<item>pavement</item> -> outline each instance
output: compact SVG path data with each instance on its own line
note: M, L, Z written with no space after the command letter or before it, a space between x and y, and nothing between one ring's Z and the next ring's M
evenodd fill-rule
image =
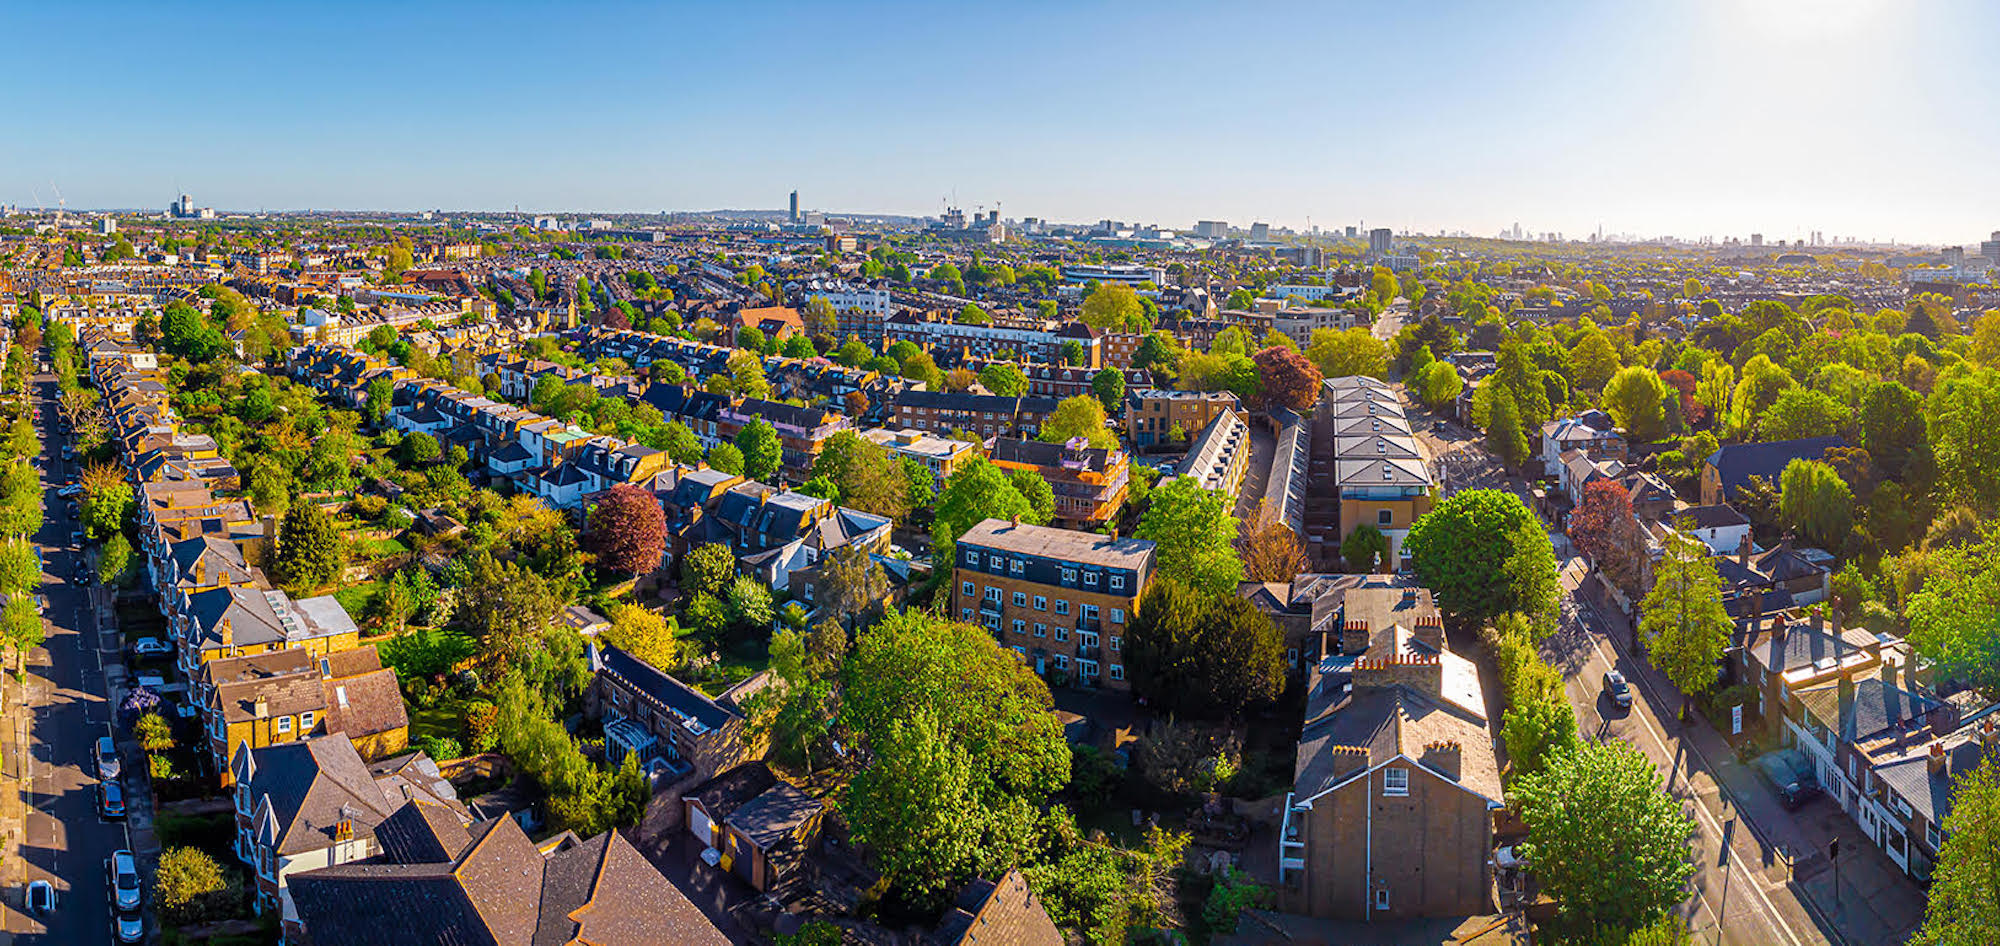
M1632 653L1633 626L1619 610L1587 592L1566 598L1563 626L1544 652L1564 672L1580 729L1588 739L1625 741L1643 750L1665 773L1667 790L1686 801L1698 824L1694 893L1687 914L1700 941L1745 946L1902 943L1921 923L1925 901L1921 890L1829 800L1821 798L1792 813L1748 766L1740 764L1724 736L1698 716L1684 725L1675 718L1682 700L1661 674ZM1601 697L1602 672L1616 666L1634 685L1634 706L1620 710ZM1569 557L1562 570L1565 591L1594 584L1581 557ZM1826 860L1827 841L1841 838L1839 871Z
M5 826L9 856L0 872L8 904L0 925L19 943L92 944L112 942L103 864L114 850L135 848L133 824L98 817L91 747L97 737L112 732L115 687L124 678L117 635L101 629L111 624L110 610L98 608L103 599L68 579L84 557L68 538L76 525L55 489L75 477L75 465L59 459L63 440L56 426L54 376L42 373L29 382L43 414L45 523L36 538L45 562L43 591L49 601L45 644L27 655L25 680L8 686L5 773L10 784L0 805L0 824ZM125 733L118 733L129 809L151 809L143 775L135 774L145 761ZM58 889L58 908L48 917L30 917L16 910L27 882L46 878Z

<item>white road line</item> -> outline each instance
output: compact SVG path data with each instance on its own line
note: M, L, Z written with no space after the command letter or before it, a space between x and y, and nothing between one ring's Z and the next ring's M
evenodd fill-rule
M1753 874L1747 885L1759 902L1764 913L1793 946L1803 946L1803 942L1772 904ZM1690 791L1696 812L1722 842L1728 843L1720 824L1690 785ZM1644 713L1634 711L1633 715L1665 751L1672 747L1663 732L1653 725ZM1617 661L1603 652L1602 647L1609 635L1593 633L1587 625L1584 629L1590 634L1592 650L1614 667ZM1641 675L1636 675L1638 683L1648 691L1651 705L1658 706L1658 697ZM1686 752L1691 755L1697 754L1690 739L1686 746ZM1678 766L1669 758L1669 775ZM1732 867L1736 856L1732 850L1730 855ZM1621 653L1613 642L1613 652ZM1718 790L1721 790L1720 779L1716 778Z

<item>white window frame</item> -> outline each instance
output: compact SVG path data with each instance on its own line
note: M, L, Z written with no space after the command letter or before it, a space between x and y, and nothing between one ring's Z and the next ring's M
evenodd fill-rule
M1113 574L1110 578L1109 588L1113 591L1122 591L1124 588L1124 576L1121 574Z
M1109 679L1116 681L1121 681L1125 678L1122 664L1109 664Z
M1096 588L1099 584L1099 573L1086 571L1084 574L1084 585L1089 588Z
M1069 638L1069 628L1059 623L1054 626L1054 631L1055 639L1060 642L1067 642Z
M1042 595L1035 595L1033 601L1033 606L1036 611L1047 611L1047 598Z
M1070 613L1069 608L1069 602L1065 599L1057 599L1054 603L1054 613L1058 615L1067 615Z
M1014 591L1012 594L1012 603L1014 607L1024 607L1026 604L1026 593L1021 591Z
M1047 625L1038 621L1034 626L1034 636L1037 638L1044 638L1047 634Z
M1013 619L1012 626L1013 633L1020 635L1024 635L1027 633L1026 622L1020 619Z
M962 584L962 593L968 596L976 596L977 592L977 588L974 582L965 580Z
M277 716L274 721L276 733L288 734L292 732L293 717L290 714Z
M1124 610L1116 607L1110 610L1110 623L1117 624L1123 625L1124 621Z
M1410 773L1408 768L1399 766L1392 766L1384 769L1383 788L1382 792L1385 797L1406 797L1409 793L1409 781Z
M312 711L306 711L300 714L300 724L302 732L309 732L312 728L315 722L315 713Z

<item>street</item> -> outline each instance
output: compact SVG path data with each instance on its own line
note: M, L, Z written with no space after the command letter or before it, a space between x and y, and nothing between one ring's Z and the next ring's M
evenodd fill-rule
M1679 695L1661 691L1646 669L1623 650L1591 603L1573 592L1587 571L1581 557L1563 562L1564 612L1561 628L1545 647L1545 656L1563 672L1581 736L1594 741L1622 741L1641 749L1666 774L1665 789L1688 804L1699 829L1692 846L1697 870L1692 882L1693 900L1685 912L1698 941L1749 946L1801 946L1829 942L1786 881L1787 868L1740 820L1709 771L1709 764L1680 737L1681 725L1673 719L1679 707ZM1602 695L1603 674L1614 667L1633 683L1633 706L1618 708Z
M71 580L83 556L70 537L77 525L56 488L75 479L75 465L61 460L63 437L57 425L54 375L40 374L29 381L42 414L45 521L37 539L44 553L44 592L48 598L46 643L28 658L27 703L32 714L31 751L22 763L30 767L30 793L21 882L48 879L60 893L54 915L35 919L34 931L19 938L21 942L59 944L111 943L112 938L103 863L113 851L131 846L126 823L103 821L97 814L91 747L97 737L110 733L114 707L110 706L98 631L84 588ZM145 778L134 772L137 754L125 753L126 780ZM9 929L24 929L21 917L10 917ZM111 660L118 660L115 643Z

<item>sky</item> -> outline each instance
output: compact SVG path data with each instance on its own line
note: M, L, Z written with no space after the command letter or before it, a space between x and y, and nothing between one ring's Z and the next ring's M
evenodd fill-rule
M1187 228L1199 219L1493 234L1518 222L1530 232L1802 238L1810 232L1909 242L1973 243L2000 229L2000 69L1993 57L2000 5L1969 0L1687 0L1495 3L819 3L233 2L0 2L0 109L10 130L0 145L0 202L80 208L162 208L182 191L217 209L415 209L586 212L780 208L795 187L805 209L926 215L951 205L1061 221L1119 220Z

